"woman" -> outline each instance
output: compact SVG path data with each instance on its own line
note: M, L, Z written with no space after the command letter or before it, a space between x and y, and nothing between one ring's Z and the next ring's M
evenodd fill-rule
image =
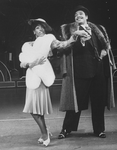
M23 112L28 113L30 113L38 125L41 131L41 136L38 140L38 142L43 144L44 146L48 146L50 142L50 133L47 128L46 125L44 117L45 114L49 114L52 113L52 106L48 87L52 85L55 79L55 76L52 68L47 58L51 50L55 49L56 48L60 49L61 48L65 48L71 45L72 42L74 42L74 38L70 36L70 39L66 41L58 41L52 33L52 28L47 24L45 20L44 20L40 18L38 19L31 19L30 22L29 22L32 28L34 34L36 38L36 40L32 42L27 42L23 45L22 50L22 51L19 56L19 58L21 62L20 66L24 68L24 67L29 66L26 72L26 88L27 86L26 93L26 98L25 105L23 111ZM51 77L51 83L48 83L50 79ZM49 74L49 79L48 77Z

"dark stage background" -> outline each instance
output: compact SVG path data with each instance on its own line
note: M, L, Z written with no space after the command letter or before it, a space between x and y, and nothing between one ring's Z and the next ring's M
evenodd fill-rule
M19 61L18 57L21 50L21 47L24 42L32 40L32 33L29 26L28 27L27 21L32 18L44 18L54 29L59 38L60 34L60 25L74 21L73 9L78 5L83 5L89 9L91 14L90 18L89 19L93 22L99 24L101 24L105 26L109 35L109 37L111 41L112 49L115 56L117 53L117 47L116 36L117 32L116 28L117 26L117 22L115 21L117 17L116 0L111 0L113 1L107 0L0 0L0 59L6 66L10 72L12 80L16 80L20 78L24 75L25 75L25 70L20 68L19 65ZM10 76L9 78L8 72L4 68L3 64L0 62L0 66L2 66L2 72L4 75L5 80L9 80ZM57 76L57 77L61 78L58 63L53 63L53 66L56 72ZM0 80L3 80L3 76L0 72ZM52 62L54 62L53 58L52 57ZM58 74L59 71L59 76Z
M89 20L97 24L101 24L105 26L107 30L111 43L113 53L115 57L117 63L117 57L116 59L117 51L117 43L116 39L117 29L116 31L117 24L116 20L117 16L117 7L116 0L0 0L0 81L1 103L5 103L8 97L11 99L12 104L12 97L18 101L21 94L15 91L24 91L25 87L25 69L21 69L19 60L18 56L21 51L21 47L24 42L32 40L33 36L30 27L27 23L29 19L34 18L43 18L52 26L58 38L61 34L60 29L60 25L67 23L73 22L74 18L73 9L78 5L83 5L90 10L90 14ZM56 76L56 80L54 84L50 89L52 96L54 100L56 94L58 102L59 100L60 93L62 78L61 80L60 61L60 57L56 55L56 51L55 50L53 57L50 58L50 62L51 62L55 72ZM117 72L114 75L114 85L116 90L116 80ZM8 92L8 95L4 94L4 91ZM18 94L13 96L13 94ZM12 93L12 95L9 94Z

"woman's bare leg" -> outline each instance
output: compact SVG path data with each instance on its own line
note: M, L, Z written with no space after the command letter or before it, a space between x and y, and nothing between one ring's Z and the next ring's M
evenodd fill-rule
M34 119L38 125L41 131L43 140L46 140L48 136L47 134L47 130L45 122L44 115L43 116L41 115L35 114L31 114Z

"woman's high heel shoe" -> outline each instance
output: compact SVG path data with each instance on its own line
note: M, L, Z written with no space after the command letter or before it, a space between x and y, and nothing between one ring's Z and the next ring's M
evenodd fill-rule
M44 141L41 137L38 139L38 143L40 144L43 144L43 140Z
M48 146L50 142L50 136L52 136L52 135L47 128L47 133L48 137L47 140L43 141L43 145L46 146Z

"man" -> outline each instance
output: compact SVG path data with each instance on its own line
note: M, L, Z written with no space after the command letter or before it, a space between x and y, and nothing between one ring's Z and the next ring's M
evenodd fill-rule
M62 67L63 79L61 95L60 104L60 111L66 111L66 114L63 123L62 129L58 137L60 139L64 138L72 131L76 131L77 129L82 109L83 110L88 109L88 104L90 99L91 107L92 120L93 130L95 135L101 138L106 138L105 129L104 114L105 106L112 107L114 107L114 97L108 100L107 99L107 78L104 73L104 63L103 59L108 53L109 46L103 34L99 28L94 24L88 21L89 14L89 10L82 6L78 6L75 10L75 23L66 24L61 26L63 38L68 39L72 34L76 40L72 47L67 49L63 51L62 60ZM110 93L111 96L114 93Z

